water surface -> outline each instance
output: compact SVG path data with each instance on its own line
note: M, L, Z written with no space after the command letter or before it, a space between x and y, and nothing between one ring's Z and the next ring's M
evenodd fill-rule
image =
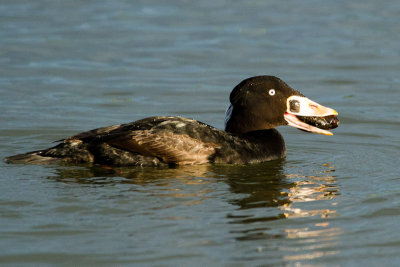
M261 74L276 75L313 100L338 110L342 124L331 137L305 133L289 127L278 127L286 140L288 152L286 159L248 166L208 165L164 169L150 168L122 168L106 169L96 166L32 166L0 164L0 263L5 266L26 265L121 265L166 266L187 265L258 266L262 265L369 266L399 264L400 235L398 229L400 217L399 133L400 5L398 1L335 1L323 3L319 1L240 2L230 1L204 1L200 3L175 1L38 1L3 1L0 5L0 157L48 147L52 142L84 130L131 121L154 115L177 115L194 118L222 129L230 90L244 78Z

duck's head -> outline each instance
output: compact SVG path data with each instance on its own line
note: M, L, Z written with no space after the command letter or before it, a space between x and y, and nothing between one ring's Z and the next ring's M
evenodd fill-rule
M239 134L257 130L270 129L282 125L289 125L305 131L329 135L333 135L328 130L338 127L339 121L337 118L338 113L334 110L323 106L307 98L299 92L293 89L280 79L273 76L256 76L245 80L238 84L232 91L230 95L230 100L231 104L226 113L225 126L226 131Z

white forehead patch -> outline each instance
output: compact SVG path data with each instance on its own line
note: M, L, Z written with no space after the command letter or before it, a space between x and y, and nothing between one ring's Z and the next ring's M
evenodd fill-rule
M233 108L232 103L227 109L225 113L225 126L226 126L231 117L233 110Z

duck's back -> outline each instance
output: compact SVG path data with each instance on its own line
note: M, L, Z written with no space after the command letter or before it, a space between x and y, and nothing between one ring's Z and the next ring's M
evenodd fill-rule
M88 163L125 166L154 166L176 164L231 163L245 163L265 161L280 158L285 155L285 147L282 136L275 130L263 130L250 133L239 136L220 130L198 121L180 117L152 117L130 123L100 128L78 134L63 140L57 146L47 149L9 157L5 161L15 163L31 163L36 164L60 161L75 163Z

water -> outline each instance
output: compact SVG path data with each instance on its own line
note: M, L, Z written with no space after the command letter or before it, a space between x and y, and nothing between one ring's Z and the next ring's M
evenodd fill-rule
M0 2L0 157L47 147L55 140L92 128L137 120L151 115L179 115L197 119L222 129L230 90L244 78L261 74L276 75L313 100L337 110L342 123L331 137L305 133L289 127L279 127L288 147L287 159L249 166L190 166L171 169L131 168L104 169L100 167L7 165L1 161L0 212L0 263L5 266L26 265L126 265L161 266L192 265L252 266L269 265L356 266L399 265L400 235L398 228L400 217L399 132L400 2L396 1L317 1L254 1L248 2L220 1L185 2L181 1L4 1Z

